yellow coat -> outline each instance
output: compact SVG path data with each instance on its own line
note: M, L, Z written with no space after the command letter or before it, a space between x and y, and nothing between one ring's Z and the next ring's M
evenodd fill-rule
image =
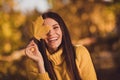
M82 46L75 46L76 52L76 59L75 59L77 67L79 71L80 77L81 75L82 80L97 80L96 74L94 68L90 55L86 48ZM61 55L62 53L62 49L61 49L55 53L51 55L50 55L48 51L47 52L48 59L52 62L53 68L55 72L56 76L58 80L70 80L70 78L67 72L66 65L66 63L64 59ZM47 72L45 73L39 73L37 67L37 66L34 61L33 61L29 59L28 59L26 63L27 65L27 72L28 80L51 80L49 77L48 73Z

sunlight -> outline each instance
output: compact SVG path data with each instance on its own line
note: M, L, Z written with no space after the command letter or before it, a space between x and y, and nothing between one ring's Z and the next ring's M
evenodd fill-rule
M15 4L14 10L17 11L21 11L22 13L26 13L31 11L36 10L39 12L43 12L41 13L48 11L46 10L50 9L50 5L48 4L47 0L28 0L30 1L26 0L14 0L16 5Z

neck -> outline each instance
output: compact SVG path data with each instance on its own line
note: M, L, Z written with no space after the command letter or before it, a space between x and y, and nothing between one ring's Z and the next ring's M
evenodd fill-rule
M52 54L53 54L61 48L63 46L60 45L59 47L55 48L53 48L47 47L49 53Z
M54 48L47 48L50 54L54 54L58 49L59 48L52 49Z

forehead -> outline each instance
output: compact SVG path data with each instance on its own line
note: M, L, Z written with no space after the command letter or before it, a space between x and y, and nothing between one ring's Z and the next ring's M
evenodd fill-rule
M48 18L44 19L44 24L50 25L54 24L58 24L58 22L51 18Z

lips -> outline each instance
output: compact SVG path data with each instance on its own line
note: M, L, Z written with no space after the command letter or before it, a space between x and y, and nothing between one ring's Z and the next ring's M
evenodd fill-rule
M49 37L48 42L54 42L58 40L59 39L55 37L54 38L50 38Z

